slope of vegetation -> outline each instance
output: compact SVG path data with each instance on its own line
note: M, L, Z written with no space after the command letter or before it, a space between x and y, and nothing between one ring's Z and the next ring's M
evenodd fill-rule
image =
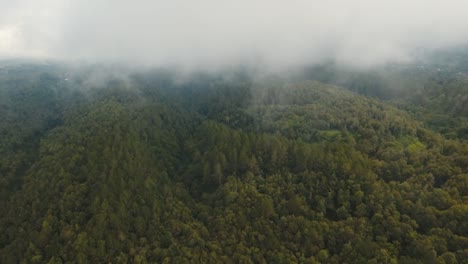
M111 81L96 89L73 88L84 84L76 80L64 83L57 72L30 70L12 87L10 74L2 77L0 104L0 196L0 263L354 263L464 263L468 257L468 144L457 136L447 138L405 109L334 86L315 81L279 82L254 82L240 75L230 80L208 76L199 76L189 81L176 82L166 73L133 76L131 82Z

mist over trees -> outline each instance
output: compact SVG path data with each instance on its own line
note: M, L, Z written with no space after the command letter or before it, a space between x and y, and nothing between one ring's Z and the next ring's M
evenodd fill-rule
M172 70L136 71L99 79L95 68L72 69L58 64L43 65L23 63L3 64L0 76L0 263L295 263L464 263L468 257L468 157L466 95L468 81L463 63L447 65L443 59L452 53L427 62L410 65L390 65L386 68L363 71L344 69L332 64L314 66L287 76L264 75L260 78L243 68L218 74L196 73L184 76Z
M62 0L0 0L0 264L123 263L360 263L447 264L468 262L468 1L458 0L333 0L251 1L187 0L91 1Z

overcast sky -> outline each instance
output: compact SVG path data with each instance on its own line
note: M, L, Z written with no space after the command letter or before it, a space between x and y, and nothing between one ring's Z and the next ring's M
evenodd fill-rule
M0 0L0 57L46 58L77 61L117 63L121 62L144 65L180 65L190 67L215 67L246 63L260 63L272 66L287 67L320 62L325 59L335 59L341 62L358 65L371 65L384 62L410 60L412 51L422 48L441 48L468 43L468 1L462 0L285 0L147 0L122 1L118 0Z

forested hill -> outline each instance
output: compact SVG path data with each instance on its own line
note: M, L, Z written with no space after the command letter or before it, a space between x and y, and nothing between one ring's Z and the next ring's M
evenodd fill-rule
M396 103L362 95L333 85L311 80L254 80L241 74L227 78L200 74L180 81L170 72L134 74L127 78L98 82L90 81L85 74L68 76L69 72L50 66L19 66L0 71L0 263L468 263L468 145L459 125L449 132L442 129L459 118L446 107L458 93L439 92L445 85L434 86L427 98L435 98L434 94L445 93L445 101L439 100L441 108L431 111L434 100L415 107L406 96ZM430 125L432 115L442 115L448 119L444 127Z

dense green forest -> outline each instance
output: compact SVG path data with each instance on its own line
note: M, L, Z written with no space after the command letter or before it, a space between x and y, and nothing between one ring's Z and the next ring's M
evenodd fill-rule
M268 76L254 78L242 69L226 74L194 73L188 77L169 70L160 70L132 73L124 78L93 78L94 68L79 71L58 65L20 64L5 64L0 69L0 263L448 263L468 263L468 70L463 63L448 67L440 60L428 66L393 66L365 72L339 69L334 65L315 66L288 77Z

